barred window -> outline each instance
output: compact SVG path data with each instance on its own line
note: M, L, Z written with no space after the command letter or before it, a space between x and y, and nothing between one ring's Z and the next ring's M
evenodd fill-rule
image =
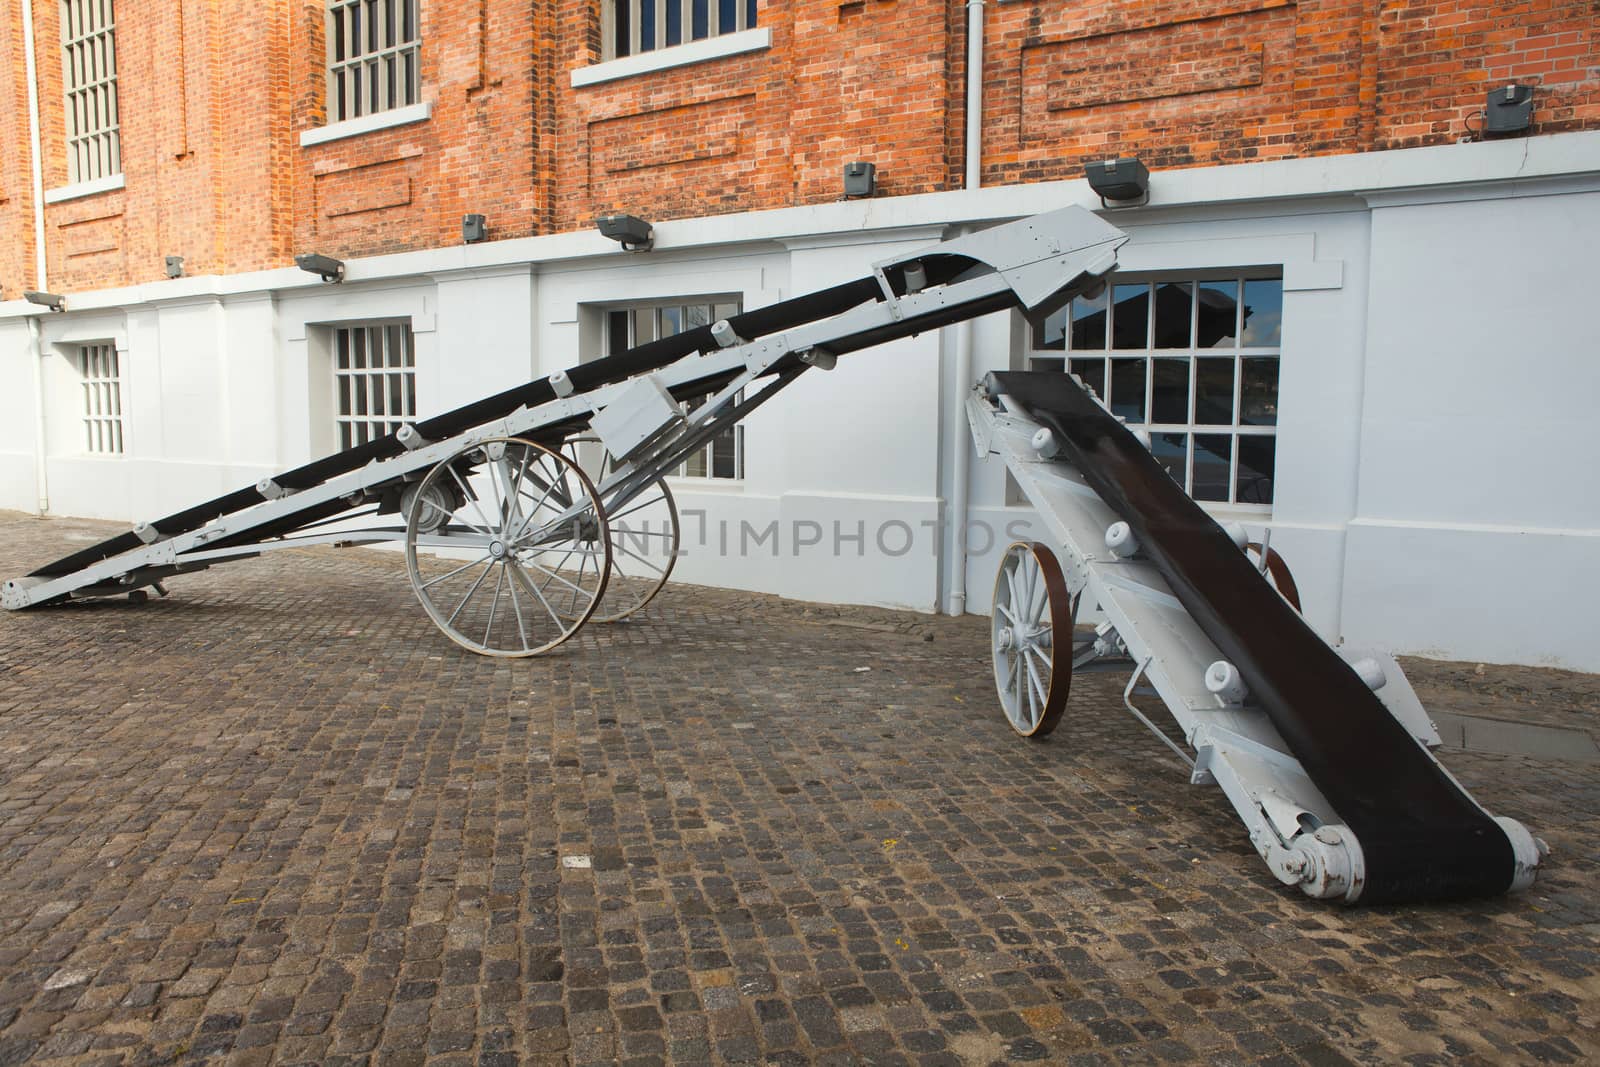
M1044 321L1035 332L1029 362L1034 370L1067 370L1093 389L1116 416L1150 433L1152 454L1197 501L1244 505L1271 505L1273 498L1282 307L1282 278L1243 273L1183 277L1121 278L1092 299L1079 297Z
M614 59L757 27L757 0L606 0L602 10L605 59Z
M707 299L703 302L676 301L668 303L644 305L606 311L605 325L606 355L618 354L636 346L737 315L742 311L739 302L720 302ZM681 477L740 479L744 478L744 428L737 424L724 430L704 446L688 456L674 473Z
M121 174L120 137L113 0L62 0L60 9L66 120L65 124L69 183L79 183Z
M113 343L82 345L78 351L77 365L81 376L83 395L83 415L86 451L93 454L120 454L124 452L121 385L118 353Z
M418 0L329 0L327 21L328 95L329 122L342 121L418 103L420 99L420 35Z
M334 358L333 362L338 448L349 449L398 431L402 425L416 418L416 399L414 345L409 322L342 326L333 330Z

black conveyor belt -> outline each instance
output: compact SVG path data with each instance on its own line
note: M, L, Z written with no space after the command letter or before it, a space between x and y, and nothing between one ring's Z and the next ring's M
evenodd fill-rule
M754 339L840 313L883 296L876 278L868 277L734 316L729 321L740 336ZM707 325L639 346L622 353L566 369L577 391L581 392L665 367L693 352L717 349ZM533 407L556 398L548 380L537 379L418 423L417 430L428 440L442 440L525 407ZM286 489L303 490L359 469L375 459L387 459L405 450L392 434L275 476L273 480ZM156 531L167 537L199 529L218 518L257 505L265 499L252 485L153 522ZM137 535L128 532L83 549L31 572L32 576L51 577L66 575L142 545ZM217 546L277 536L348 509L337 502L317 511L298 512L270 526L258 528L247 537L218 542Z
M1272 589L1219 525L1177 485L1139 440L1065 374L1014 371L993 375L998 392L1009 395L1061 439L1066 455L1094 489L1131 527L1142 547L1199 626L1240 673L1251 693L1363 849L1366 875L1360 903L1388 903L1499 894L1508 891L1515 872L1514 851L1505 833L1407 732L1345 662Z

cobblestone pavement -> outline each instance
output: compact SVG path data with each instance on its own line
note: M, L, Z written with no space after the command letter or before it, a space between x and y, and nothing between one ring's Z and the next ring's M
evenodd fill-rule
M773 1063L979 1064L999 1061L1267 1063L1593 1061L1600 1052L1599 771L1595 765L1447 751L1448 766L1491 809L1524 819L1555 848L1542 882L1522 897L1431 907L1351 909L1311 901L1274 883L1217 790L1188 787L1174 760L1119 709L1118 679L1081 678L1062 728L1044 744L1015 738L995 707L980 621L825 608L689 587L671 588L641 621L592 630L545 660L498 662L457 651L421 615L392 553L322 550L289 553L174 580L170 600L0 616L0 1066L21 1063ZM1414 662L1418 685L1434 706L1570 726L1594 721L1600 686L1591 676ZM0 577L20 573L108 530L101 524L0 516Z

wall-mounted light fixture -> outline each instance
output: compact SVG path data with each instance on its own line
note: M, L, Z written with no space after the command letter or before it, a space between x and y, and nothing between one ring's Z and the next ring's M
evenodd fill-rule
M47 292L27 290L23 295L26 301L58 312L65 310L65 297L61 295Z
M345 272L345 263L332 257L314 253L295 255L295 263L301 270L318 275L325 282L339 282L343 280Z
M1533 86L1509 84L1489 91L1485 105L1483 134L1488 135L1501 135L1526 131L1532 126L1533 100Z
M165 268L166 276L170 279L181 278L184 274L184 257L176 255L166 255L165 260Z
M633 252L648 251L653 247L653 227L645 220L629 214L615 214L598 217L597 226L603 236L619 242L625 251Z
M476 243L486 240L487 234L486 215L473 213L464 215L462 221L462 238L465 243Z
M1121 207L1139 206L1148 202L1149 171L1137 158L1125 157L1094 162L1086 166L1086 177L1092 190L1099 195L1104 207L1116 206Z
M843 180L844 194L845 198L870 197L875 193L875 165L870 162L858 161L846 163L843 169Z

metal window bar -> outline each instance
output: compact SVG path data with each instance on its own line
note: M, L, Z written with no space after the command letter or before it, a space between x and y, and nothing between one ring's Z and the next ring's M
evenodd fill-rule
M114 0L62 0L60 7L67 151L69 182L78 183L121 173L119 110L115 46Z
M1129 368L1140 365L1142 398L1125 420L1153 437L1182 435L1182 482L1187 492L1196 493L1197 452L1214 450L1199 443L1202 437L1214 445L1226 440L1227 468L1225 494L1205 497L1204 503L1270 510L1270 484L1241 493L1240 468L1243 441L1250 439L1275 441L1277 427L1244 422L1243 399L1246 360L1279 360L1282 346L1255 346L1244 344L1243 299L1245 281L1276 281L1253 273L1248 275L1207 274L1174 278L1162 276L1157 280L1119 279L1107 291L1104 325L1097 342L1086 348L1075 345L1073 334L1075 304L1059 312L1033 333L1029 362L1031 370L1061 370L1082 374L1099 395L1122 416L1124 399L1116 393L1115 375L1119 365ZM1203 288L1215 288L1231 286L1236 305L1230 343L1223 347L1201 347L1200 300L1195 297ZM1188 394L1184 421L1154 421L1157 360L1181 361L1185 364ZM1200 422L1200 368L1203 361L1227 361L1231 373L1228 420L1221 422ZM1176 286L1188 296L1188 344L1163 348L1157 335L1158 293L1163 286ZM1144 290L1142 342L1118 348L1115 332L1116 296L1120 291L1124 304ZM1055 322L1060 324L1059 346L1054 337ZM1276 406L1275 386L1270 401Z
M738 302L717 302L708 300L702 302L661 304L611 310L606 315L605 333L606 355L615 355L633 347L740 314L743 306ZM693 452L670 472L673 476L738 480L745 476L744 427L736 423ZM735 398L735 404L743 400L742 395Z
M604 58L614 59L753 28L758 25L757 0L608 0L602 9Z
M408 322L339 327L334 330L333 388L335 393L336 431L339 450L347 450L395 432L416 418L415 362L413 336Z
M120 454L124 452L121 389L118 352L112 343L81 346L77 355L83 393L83 418L85 433L85 450L92 454Z
M342 121L414 104L420 101L420 25L418 0L330 0L327 16L328 85L327 94L329 121Z

